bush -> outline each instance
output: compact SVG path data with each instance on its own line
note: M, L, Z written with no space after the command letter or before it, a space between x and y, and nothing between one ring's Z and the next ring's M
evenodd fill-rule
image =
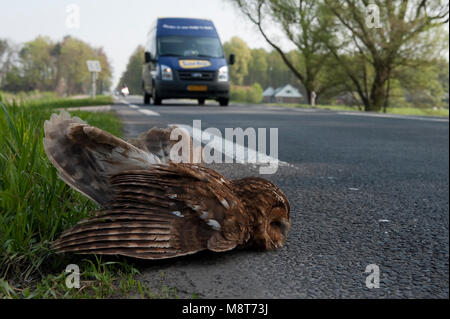
M246 92L244 87L236 86L232 85L230 89L230 100L238 102L245 102L246 100Z
M263 90L259 83L254 83L250 89L248 90L247 91L247 102L252 103L260 103L262 100L262 96Z
M251 87L247 86L238 86L232 85L230 89L230 100L237 102L248 103L260 103L262 100L262 96L263 90L259 83L254 83Z

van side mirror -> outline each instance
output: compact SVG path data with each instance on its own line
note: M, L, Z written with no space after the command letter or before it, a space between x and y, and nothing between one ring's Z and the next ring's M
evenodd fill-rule
M234 54L230 54L229 57L229 65L233 65L235 62L235 56Z
M152 54L150 52L146 51L145 54L145 59L144 57L145 63L147 63L152 62L153 58L152 60Z

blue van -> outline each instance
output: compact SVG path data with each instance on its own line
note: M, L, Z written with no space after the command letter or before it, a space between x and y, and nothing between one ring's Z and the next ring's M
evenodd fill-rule
M204 19L182 18L158 18L155 25L149 30L145 51L145 61L142 74L142 85L144 96L144 104L149 104L151 98L154 105L160 105L163 99L186 98L197 99L199 104L203 105L206 99L215 99L223 106L227 106L229 101L229 77L228 64L233 65L235 57L232 53L227 64L220 39L212 21Z

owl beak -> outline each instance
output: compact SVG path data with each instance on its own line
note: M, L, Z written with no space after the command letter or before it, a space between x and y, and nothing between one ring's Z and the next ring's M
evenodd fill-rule
M288 221L284 220L280 222L280 230L282 234L286 239L287 237L287 235L290 229L290 223Z

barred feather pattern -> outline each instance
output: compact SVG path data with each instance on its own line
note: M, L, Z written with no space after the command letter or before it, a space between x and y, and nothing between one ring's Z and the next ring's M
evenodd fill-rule
M180 129L177 131L181 135L173 134L172 139L171 136L174 130L178 128L177 126L171 126L167 128L159 128L155 127L141 134L136 138L129 139L126 141L140 149L155 155L158 156L162 163L170 162L170 150L177 142L183 141L183 147L186 147L189 151L189 163L195 163L194 157L201 164L201 154L202 150L201 146L194 148L192 139L186 131ZM183 154L177 154L181 156Z
M44 123L45 136L43 142L45 151L49 159L58 170L60 178L72 187L103 206L111 199L111 191L109 183L110 176L127 169L144 169L161 162L158 157L151 153L142 150L104 131L89 125L77 117L72 117L63 110L60 115L52 114L51 118Z
M213 170L189 164L167 164L156 166L148 170L127 171L113 176L110 182L114 190L113 200L108 204L108 208L100 212L95 216L82 221L71 229L63 233L59 239L53 243L53 248L59 252L74 252L84 254L116 254L147 259L160 259L195 253L202 250L226 251L243 244L249 238L248 233L249 229L246 216L241 214L244 208L229 187L230 182ZM231 205L227 207L223 205L225 201Z
M252 247L265 250L279 248L285 243L290 225L289 202L281 190L268 180L252 177L236 180L229 180L217 172L201 165L189 163L174 163L167 159L167 146L174 142L166 141L171 130L159 129L151 130L135 141L126 142L65 113L53 116L45 124L44 146L48 157L58 171L62 179L72 187L101 204L102 210L83 220L65 232L51 245L57 253L102 254L120 255L145 259L162 259L191 254L206 249L217 252L227 251L237 247ZM159 144L166 149L159 149Z

